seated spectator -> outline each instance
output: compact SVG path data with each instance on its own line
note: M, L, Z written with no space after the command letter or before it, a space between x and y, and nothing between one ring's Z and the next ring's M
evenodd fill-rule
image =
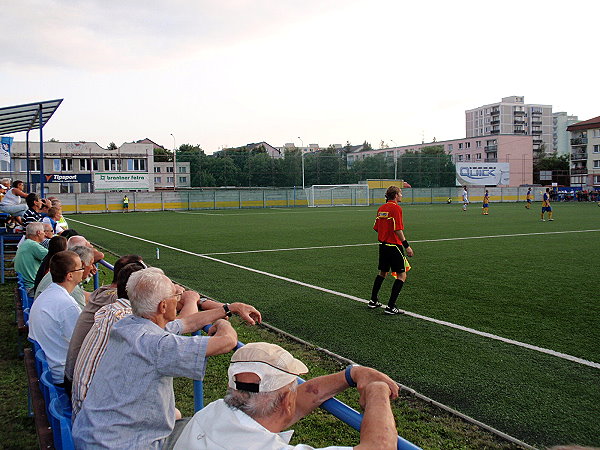
M91 272L93 265L93 252L90 248L82 246L77 246L73 247L66 247L71 251L75 252L80 258L84 268L83 273L82 280L88 277ZM70 293L73 298L77 303L81 310L85 306L86 300L89 296L89 293L87 292L78 284ZM36 299L51 285L53 281L51 273L47 273L41 280L35 292L35 297Z
M68 379L72 380L74 367L82 344L91 327L94 323L94 314L101 308L116 301L117 299L117 278L121 269L127 265L134 262L139 262L142 269L146 267L140 255L125 255L117 260L114 265L113 272L113 279L110 285L101 286L91 294L80 315L70 342L65 370L65 374Z
M76 253L67 250L55 254L50 261L50 271L53 282L35 301L30 309L29 330L29 337L37 341L45 353L52 375L53 383L64 387L64 367L70 338L80 312L80 308L70 294L82 279L84 268L80 258Z
M36 290L41 280L49 271L49 262L52 256L58 252L63 251L67 249L67 239L61 236L53 236L49 241L48 248L48 252L41 262L40 266L36 275L33 287L34 291Z
M54 235L54 233L50 224L42 222L43 226L44 235L44 239L41 243L42 247L48 248L50 240Z
M126 286L133 313L117 322L112 328L104 356L100 361L84 402L74 421L72 432L75 448L161 448L173 431L177 435L185 422L175 420L181 418L175 407L172 376L203 379L206 357L229 352L237 344L237 334L227 320L219 319L213 325L208 336L179 336L185 330L192 330L194 318L176 319L178 301L180 296L176 287L165 275L153 269L144 269L132 274ZM173 320L177 323L170 325L171 332L165 330L165 325Z
M128 299L126 289L127 281L132 273L145 268L140 262L134 262L126 266L119 271L117 286L118 300L101 308L95 315L95 321L84 340L73 370L73 395L72 399L73 407L73 418L77 414L86 395L97 365L104 353L109 334L114 324L127 315L132 313L131 304ZM204 327L218 319L227 317L227 311L221 303L219 308L199 312L197 306L200 295L193 291L181 291L180 287L176 285L181 295L179 319L186 319L182 334ZM245 318L249 323L254 324L253 316L260 322L260 313L251 306L241 303L234 303L228 306L230 311L236 313ZM171 326L177 322L169 322L165 327L166 331L171 331ZM159 268L152 269L163 273ZM65 370L65 377L70 376ZM188 330L186 326L192 327ZM67 360L67 368L69 364Z
M59 216L58 225L64 230L65 230L69 229L68 225L62 213L62 204L60 200L56 197L52 196L47 199L51 201L51 206L59 209Z
M26 199L27 195L23 190L24 184L21 180L17 180L12 183L12 188L7 190L0 204L0 211L10 214L14 217L17 217L19 224L22 224L22 217L24 213L28 208L27 203L22 203L22 199Z
M42 213L48 211L50 203L45 200L40 198L38 195L39 194L31 193L26 196L26 201L28 208L24 213L22 217L23 219L23 225L25 226L33 222L42 222Z
M227 449L238 448L299 449L308 450L313 448L305 445L291 446L289 442L293 432L280 433L308 414L328 399L350 387L357 387L364 412L360 435L360 445L355 448L394 449L397 445L397 431L389 400L397 398L399 389L396 383L384 374L370 368L354 365L339 373L317 377L297 386L296 376L309 372L305 365L278 345L264 343L250 343L239 349L233 354L228 372L229 386L225 398L215 401L196 413L185 427L175 445L174 449ZM330 449L349 449L352 447L326 447Z
M78 234L68 238L68 247L80 246L84 246L88 247L92 249L94 253L94 257L93 261L95 265L99 261L104 258L104 253L100 251L93 247L91 243L84 237ZM95 266L92 274L96 273Z
M48 209L47 216L42 219L42 223L48 223L51 227L54 234L61 234L64 230L58 223L61 217L60 213L60 209L53 206Z
M27 290L29 295L34 295L33 286L38 269L43 259L49 251L40 244L44 239L43 224L35 222L28 225L26 229L25 238L22 245L19 246L15 256L14 263L15 271L21 274L24 281L24 285Z

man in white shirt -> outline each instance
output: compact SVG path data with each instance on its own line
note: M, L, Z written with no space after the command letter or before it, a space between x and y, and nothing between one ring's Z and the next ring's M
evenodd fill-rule
M467 187L465 185L463 188L462 198L463 202L463 206L462 210L466 212L467 206L469 203Z
M50 271L53 282L35 301L30 309L29 330L29 337L37 341L45 353L52 376L53 382L58 385L64 385L64 370L68 348L71 336L81 310L76 302L70 294L81 281L85 268L79 256L74 252L66 250L55 254L50 261Z
M360 404L365 410L360 433L360 448L374 448L383 449L396 448L398 437L389 399L397 398L399 389L396 383L384 374L373 369L350 364L344 371L311 379L297 386L297 376L308 372L307 367L284 349L274 344L261 342L247 344L236 351L232 357L228 372L229 386L226 397L212 403L196 413L184 429L176 443L174 449L254 449L309 450L314 448L302 444L295 446L288 445L293 431L282 432L308 414L328 399L350 387L356 387L360 393ZM326 449L348 449L352 447L335 447Z

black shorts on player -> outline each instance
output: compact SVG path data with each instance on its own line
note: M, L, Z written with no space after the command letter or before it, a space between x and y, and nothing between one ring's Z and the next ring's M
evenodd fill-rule
M401 273L405 272L403 250L401 245L394 244L380 243L379 248L379 262L378 269L383 272L392 272Z

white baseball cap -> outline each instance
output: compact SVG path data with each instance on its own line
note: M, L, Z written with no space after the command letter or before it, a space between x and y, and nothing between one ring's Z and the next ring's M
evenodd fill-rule
M236 351L232 356L228 371L229 387L233 389L254 392L272 392L294 381L298 375L308 373L306 365L279 346L274 344L261 342L247 344ZM236 382L235 375L242 373L254 373L260 378L260 384L244 383Z

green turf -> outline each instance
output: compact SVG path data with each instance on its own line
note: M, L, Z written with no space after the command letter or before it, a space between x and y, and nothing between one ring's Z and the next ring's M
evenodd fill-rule
M160 266L172 277L222 301L244 300L259 307L270 324L357 361L382 369L398 381L520 439L539 445L572 443L600 445L600 426L597 417L600 394L600 370L410 317L387 317L380 310L370 311L361 303L160 246L161 261L155 261L156 244L142 242L74 222L83 221L197 253L206 253L372 243L376 234L371 230L375 208L306 209L208 211L195 214L169 213L143 213L71 216L71 226L97 242L122 254L124 250L142 254L148 263ZM491 204L490 216L483 216L475 204L464 214L457 205L405 206L406 235L414 247L413 269L398 303L403 309L600 363L600 307L597 294L600 245L599 232L552 234L548 232L600 229L600 208L592 204L555 204L555 222L540 222L538 203L529 212L520 204ZM367 299L376 270L376 245L349 247L218 255L212 257ZM501 235L505 237L424 242L428 240ZM384 301L392 282L385 283L381 295Z

